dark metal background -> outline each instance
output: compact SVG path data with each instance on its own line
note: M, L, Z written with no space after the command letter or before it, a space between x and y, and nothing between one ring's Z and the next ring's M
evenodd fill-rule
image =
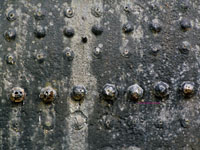
M200 55L199 39L200 31L200 0L134 0L130 1L116 0L20 0L0 0L0 7L0 60L0 98L0 149L7 150L114 150L200 150L200 103L199 99ZM139 84L144 90L143 102L159 102L157 103L135 103L126 99L126 88L135 83ZM100 99L99 94L106 83L116 84L119 93L117 98L112 105ZM50 84L57 92L57 97L53 103L45 104L39 97L40 89ZM169 83L169 96L162 101L154 97L154 84L158 81ZM18 104L12 103L9 99L10 90L17 86L24 88L27 96L24 101ZM76 102L70 98L72 87L81 84L87 88L87 95L81 103ZM190 98L184 98L178 89L182 81L191 81L195 83L195 95ZM16 39L12 41L4 40L4 32L10 28L16 30ZM43 26L46 30L46 36L42 38L37 38L34 33L37 24ZM151 31L149 25L155 18L161 25L161 30L158 34ZM74 59L70 61L63 57L63 51L67 46L74 51ZM103 29L102 35L94 35L91 31L92 25L100 24ZM183 18L187 18L192 26L186 31L182 31L180 23ZM72 27L76 33L70 38L64 36L63 31L64 27ZM133 25L133 31L125 34L122 29L127 21ZM74 11L74 16L70 18L66 17L63 12L67 7L72 7ZM5 15L12 10L16 11L16 20L9 21ZM9 54L15 56L15 64L8 64L5 57ZM39 19L33 15L40 7L43 11L44 17ZM191 44L185 49L186 53L180 51L181 44L184 40ZM39 62L35 56L39 53L45 54L44 62ZM97 6L103 13L99 16L92 13ZM96 57L94 52L97 47L102 51L100 58ZM87 37L87 43L82 42L82 37ZM128 50L129 54L124 56L124 50ZM128 6L129 12L125 11L124 6Z

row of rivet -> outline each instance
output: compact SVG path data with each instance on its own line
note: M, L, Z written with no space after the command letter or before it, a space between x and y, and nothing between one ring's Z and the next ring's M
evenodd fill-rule
M101 94L101 97L106 100L111 101L115 100L116 99L118 95L118 91L116 86L113 84L105 84L103 87ZM141 99L143 97L144 91L138 84L133 84L135 85L132 85L127 88L127 98L130 100L137 101ZM169 92L169 86L167 83L160 81L161 82L157 82L154 87L154 93L156 97L161 98L168 96ZM56 89L55 91L52 87L48 86L49 87L42 88L39 96L44 102L49 103L47 102L52 102L56 97ZM86 89L85 87L81 85L78 85L73 87L71 95L72 99L76 101L80 101L83 100L87 93ZM11 91L10 98L11 101L16 102L22 102L25 98L26 94L23 88L18 87L14 87ZM195 92L194 83L190 81L186 81L181 84L180 89L185 97L191 97L194 93Z

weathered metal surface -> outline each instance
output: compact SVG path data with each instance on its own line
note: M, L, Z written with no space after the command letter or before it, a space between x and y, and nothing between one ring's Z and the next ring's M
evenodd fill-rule
M200 103L199 99L200 55L199 39L200 31L200 0L132 0L81 0L34 0L30 1L24 0L13 1L9 0L1 0L0 5L0 59L0 98L0 149L7 150L119 150L200 150Z

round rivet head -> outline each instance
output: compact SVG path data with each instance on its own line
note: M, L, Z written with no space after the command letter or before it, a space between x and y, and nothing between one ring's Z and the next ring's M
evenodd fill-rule
M8 54L6 57L6 61L7 63L12 65L15 64L15 56L12 54Z
M129 86L127 90L127 93L128 99L135 101L136 101L142 98L143 96L143 92L144 92L142 88L137 84L135 84L130 86Z
M64 16L68 18L72 18L74 15L74 10L73 9L69 7L70 8L66 8L64 11Z
M42 9L38 9L34 12L34 16L36 20L43 20L45 17L45 11Z
M180 22L180 24L181 28L185 31L189 30L191 28L191 24L190 20L186 19L188 18L183 18Z
M12 10L9 12L8 11L7 18L8 21L12 21L16 20L17 16L16 11Z
M155 33L159 33L162 29L162 25L159 20L155 19L149 24L149 26L150 30Z
M96 35L101 35L103 32L103 27L100 25L93 25L92 28L92 33Z
M191 45L188 41L184 41L179 44L179 48L178 48L180 52L184 54L188 54L191 49Z
M75 33L74 29L70 27L66 27L63 32L65 36L69 38L73 37Z
M35 32L34 31L35 35L37 38L41 38L45 37L46 33L46 31L44 27L40 25L38 25L37 27L36 25Z
M15 40L16 36L16 32L15 29L9 29L4 32L4 36L7 41L10 41Z
M101 58L102 54L102 49L99 47L95 47L93 51L93 55L97 58Z
M131 22L128 22L124 24L122 28L123 32L125 33L129 33L133 31L133 26Z
M74 54L73 50L72 50L68 47L66 47L64 51L64 58L68 60L68 61L72 61L74 58Z
M11 90L10 99L13 103L14 102L18 103L23 101L24 100L26 95L24 89L19 87L15 87Z
M82 85L78 85L73 87L71 95L72 99L76 100L77 101L82 101L80 100L84 99L85 96L87 92L85 87Z
M169 85L167 83L160 81L161 82L157 82L154 87L154 93L156 97L162 98L166 97L169 93Z
M54 101L57 95L56 91L51 87L49 85L48 87L42 88L39 96L41 100L42 99L45 103L48 103Z
M103 12L103 11L100 7L96 6L97 7L92 7L91 12L93 16L97 17L101 17Z
M115 85L113 84L105 84L103 87L102 91L102 95L104 99L109 100L113 100L111 101L115 100L118 94L118 91Z
M193 96L193 95L195 91L195 89L194 82L188 81L186 81L182 83L181 86L181 91L182 91L184 96L186 97L190 97Z

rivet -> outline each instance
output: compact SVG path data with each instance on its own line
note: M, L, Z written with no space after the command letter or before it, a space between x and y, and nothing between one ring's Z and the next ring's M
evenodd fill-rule
M56 91L51 87L49 86L46 87L41 89L40 96L39 94L40 99L41 99L46 103L48 103L54 101L57 95Z
M155 45L151 45L151 51L153 54L157 54L162 48L163 47L159 44L153 44Z
M75 99L73 100L79 101L83 100L87 93L86 88L82 85L77 85L73 87L71 95L72 99Z
M118 91L115 85L113 84L105 84L103 87L102 91L102 95L105 100L111 100L111 101L115 100L118 95Z
M64 52L64 59L65 57L68 61L72 61L74 58L74 52L68 47L67 46L63 52Z
M185 31L189 30L191 28L191 24L190 20L186 19L188 18L183 18L180 22L181 28Z
M36 59L39 63L43 63L46 58L47 57L45 52L41 50L42 51L37 52L35 56Z
M87 43L87 39L88 40L86 36L82 36L84 37L81 37L81 39L83 43Z
M185 41L181 42L178 49L179 49L181 53L186 54L188 54L191 49L191 45L188 41Z
M45 37L46 33L46 31L44 27L40 25L37 25L35 29L35 35L37 38L41 38Z
M166 97L169 93L169 85L167 83L160 81L156 83L154 87L154 93L156 97L162 98Z
M93 16L98 17L102 16L103 11L102 10L100 7L96 6L97 7L92 7L91 12Z
M122 29L124 32L125 33L129 33L133 31L133 24L130 22L128 22L124 24L122 28Z
M8 54L6 57L6 59L7 63L12 65L15 64L15 56L12 54Z
M8 11L7 18L8 21L12 21L16 20L17 17L16 12L17 11L11 10L9 13Z
M73 37L75 33L74 29L70 27L66 27L63 32L65 36L69 38Z
M99 25L94 25L92 26L92 30L93 34L97 35L101 35L103 32L103 27L102 26L98 24Z
M12 88L10 96L10 100L13 102L17 102L15 103L22 102L25 98L26 94L23 88L19 87L16 87Z
M131 55L131 53L129 49L127 48L123 48L121 51L121 55L126 58L129 58Z
M182 91L184 96L186 97L190 97L193 96L195 89L194 84L195 83L190 81L186 81L182 83L181 86L181 91Z
M70 18L72 18L74 15L74 10L73 9L69 7L70 8L65 9L64 12L64 16Z
M159 20L155 19L149 24L149 26L151 31L155 33L159 33L162 29L162 25Z
M102 54L102 49L99 47L95 47L93 51L93 55L97 58L101 58Z
M124 7L124 11L128 13L132 10L131 9L130 5L125 5Z
M34 13L34 16L36 20L43 20L45 17L45 11L44 10L40 8L41 9L37 9Z
M127 93L128 99L135 101L136 101L142 98L143 96L143 92L144 92L142 88L137 84L135 84L130 86L129 86L127 90Z
M15 40L16 36L16 32L15 29L9 29L4 32L4 36L7 41L10 41Z

